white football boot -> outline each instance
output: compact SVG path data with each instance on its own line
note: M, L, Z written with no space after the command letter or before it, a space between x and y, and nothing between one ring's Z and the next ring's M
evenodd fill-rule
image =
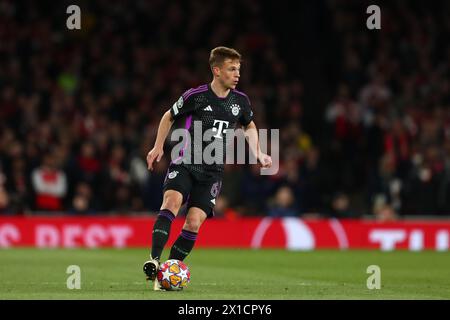
M154 259L150 256L150 260L146 261L143 266L143 270L146 276L146 279L149 280L153 281L153 290L156 291L160 291L162 290L158 280L156 278L158 272L160 267L160 263L158 259Z

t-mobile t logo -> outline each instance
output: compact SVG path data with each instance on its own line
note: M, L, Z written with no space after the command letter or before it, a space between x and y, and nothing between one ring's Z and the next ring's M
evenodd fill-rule
M220 138L221 139L223 138L222 133L226 133L226 128L228 128L229 124L229 122L227 121L218 120L214 120L214 122L212 130L213 132L217 132L217 134L213 136L216 138ZM218 128L216 127L216 123L219 123ZM225 123L226 127L224 130L223 126Z

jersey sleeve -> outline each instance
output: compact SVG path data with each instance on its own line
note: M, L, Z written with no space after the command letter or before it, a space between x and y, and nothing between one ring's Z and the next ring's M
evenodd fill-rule
M251 108L250 100L249 100L247 96L243 105L242 112L242 113L239 119L239 123L244 126L247 126L252 120L253 122L253 112Z
M172 119L176 119L180 117L181 116L191 113L196 109L194 96L193 97L189 95L189 91L187 91L182 95L180 96L178 100L174 103L170 110L171 115Z

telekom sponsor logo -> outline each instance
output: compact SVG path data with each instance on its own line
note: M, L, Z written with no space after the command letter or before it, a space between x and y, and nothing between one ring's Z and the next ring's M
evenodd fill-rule
M370 242L379 244L382 251L391 251L396 249L396 245L405 241L407 241L409 250L414 251L420 251L424 249L424 231L419 229L414 229L408 232L407 230L401 229L372 229L369 234ZM449 232L446 230L438 230L435 234L435 249L439 251L447 251L449 248Z

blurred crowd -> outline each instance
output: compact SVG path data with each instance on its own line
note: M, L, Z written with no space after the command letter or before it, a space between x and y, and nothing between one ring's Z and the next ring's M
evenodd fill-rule
M334 16L334 27L340 47L339 57L342 62L339 69L335 95L325 111L324 118L327 123L328 154L334 169L342 173L333 184L341 185L346 192L356 192L360 188L364 195L363 202L376 213L389 211L403 215L445 215L450 213L450 41L450 24L448 20L450 6L448 2L399 1L382 5L382 31L373 34L361 29L359 17L351 9L351 5L337 7Z
M382 30L370 31L365 29L365 1L318 1L329 14L321 34L324 39L333 39L324 46L333 67L326 73L297 73L298 53L306 43L285 43L286 30L279 27L272 7L254 0L234 1L81 1L82 30L67 30L65 23L68 2L0 0L0 193L0 212L8 214L63 211L75 214L158 212L162 198L162 186L169 160L169 149L153 173L147 170L146 155L153 145L161 116L186 89L211 81L208 59L211 48L221 45L233 46L244 55L239 88L250 96L258 128L280 128L280 171L275 176L261 176L256 165L227 165L216 215L316 216L355 218L372 215L383 221L406 215L442 215L450 213L450 23L450 6L442 0L425 6L410 6L401 1L389 1L382 5ZM307 90L309 78L318 80L327 90ZM310 95L319 95L327 102L319 106L308 104ZM295 11L285 7L286 21L295 15Z

